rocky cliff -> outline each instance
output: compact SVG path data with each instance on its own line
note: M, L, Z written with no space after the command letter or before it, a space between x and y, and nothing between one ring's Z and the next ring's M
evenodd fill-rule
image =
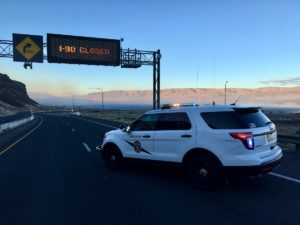
M12 80L5 74L0 73L0 101L6 105L17 107L24 107L27 105L37 105L37 103L31 99L29 97L27 93L25 84L22 83L17 81Z

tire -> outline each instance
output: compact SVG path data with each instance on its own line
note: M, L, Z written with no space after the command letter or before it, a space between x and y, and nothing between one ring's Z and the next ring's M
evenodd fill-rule
M118 148L113 146L111 146L105 150L105 152L104 157L103 157L107 167L112 170L115 171L119 171L123 169L124 167L124 160L122 154Z
M188 160L186 167L187 174L191 180L198 188L206 190L214 190L220 187L222 183L222 175L219 168L217 164L211 157L204 155L198 155Z

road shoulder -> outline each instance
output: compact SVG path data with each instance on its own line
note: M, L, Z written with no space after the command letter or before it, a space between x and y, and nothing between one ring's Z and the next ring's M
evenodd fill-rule
M15 142L21 138L36 127L40 123L42 119L40 116L36 116L33 120L25 124L11 130L4 133L0 134L0 155L3 154L6 149Z

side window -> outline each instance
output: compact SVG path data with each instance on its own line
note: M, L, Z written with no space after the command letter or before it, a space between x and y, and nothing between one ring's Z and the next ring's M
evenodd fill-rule
M156 114L145 114L137 120L131 125L131 131L151 131L155 130L158 117L158 115Z
M225 112L205 112L201 113L201 115L204 120L210 128L215 129L248 129L249 127L244 123L236 112L232 111L229 111Z
M189 119L186 113L181 112L179 113L163 113L159 115L158 125L157 130L187 130L191 129L191 124Z

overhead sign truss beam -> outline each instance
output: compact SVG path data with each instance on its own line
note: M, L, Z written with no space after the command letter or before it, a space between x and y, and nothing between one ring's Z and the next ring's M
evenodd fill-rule
M122 68L138 68L142 66L148 65L149 66L153 66L153 109L160 109L160 63L161 55L160 50L156 51L148 51L133 49L124 49L120 48L120 63ZM13 42L8 40L0 40L0 57L13 58ZM43 43L43 59L47 61L47 43Z
M148 51L133 49L128 49L121 49L121 66L124 67L130 67L134 65L139 65L138 67L142 66L143 65L148 65L152 66L154 62L153 55L158 52L156 51ZM8 40L0 40L0 57L5 57L12 58L13 56L13 42ZM47 60L47 43L43 43L43 56L44 60Z
M0 40L0 57L4 57L13 58L13 45L12 41L4 40Z

